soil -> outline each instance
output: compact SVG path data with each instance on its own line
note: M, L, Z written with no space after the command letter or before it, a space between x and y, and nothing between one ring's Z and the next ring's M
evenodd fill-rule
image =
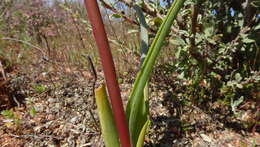
M96 108L93 95L93 87L94 78L90 72L73 66L52 64L42 61L27 66L21 67L14 72L6 73L10 81L6 86L10 87L8 92L16 95L15 106L10 109L14 115L10 118L0 114L0 147L17 147L24 146L29 147L42 146L73 147L104 146L101 136ZM179 98L174 85L174 76L167 76L168 79L152 78L150 85L150 113L151 125L148 133L145 139L145 146L150 147L225 147L247 147L260 146L260 141L259 126L254 127L255 130L241 128L234 125L241 122L232 117L226 116L224 112L228 110L224 106L214 103L200 107L192 104L183 104L184 100ZM129 73L120 83L123 99L126 100L133 83L133 73ZM99 82L102 82L102 72L98 71ZM7 104L3 99L4 94L0 94L1 102ZM154 77L162 76L155 72ZM223 112L216 113L220 108ZM247 117L254 113L248 112ZM1 90L7 89L0 87ZM252 105L258 105L252 102ZM211 107L206 109L202 107Z

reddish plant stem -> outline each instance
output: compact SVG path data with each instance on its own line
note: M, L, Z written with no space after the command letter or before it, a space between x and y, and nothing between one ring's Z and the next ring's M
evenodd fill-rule
M107 87L109 95L111 101L112 109L117 129L119 135L119 139L122 147L129 147L131 146L128 128L126 121L125 113L124 110L120 93L120 91L116 76L115 68L107 37L102 19L98 5L96 0L84 0L89 20L91 24L97 47L98 47L102 65L104 72Z

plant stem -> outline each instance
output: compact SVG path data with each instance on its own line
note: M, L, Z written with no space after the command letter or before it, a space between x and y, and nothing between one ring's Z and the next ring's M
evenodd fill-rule
M107 37L102 19L98 5L96 0L85 0L85 5L87 12L89 20L92 26L93 32L97 46L98 47L102 65L104 72L107 87L111 103L117 130L119 135L120 142L122 147L129 147L131 146L128 128L126 121L125 115L121 98L119 86L117 80L114 63L112 57Z

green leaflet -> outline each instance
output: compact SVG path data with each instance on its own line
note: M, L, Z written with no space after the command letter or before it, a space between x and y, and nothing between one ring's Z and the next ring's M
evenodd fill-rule
M127 115L127 119L129 127L130 137L131 135L133 145L135 146L137 142L137 140L145 121L144 120L144 114L148 112L147 109L145 102L144 103L143 92L144 88L147 82L150 77L153 66L163 44L163 42L165 38L168 34L170 30L173 21L176 17L178 12L182 6L185 0L175 0L167 14L167 15L160 27L150 48L149 49L148 54L144 61L144 62L141 67L141 71L138 74L134 84L133 90L130 96L126 111ZM145 119L147 119L147 115L146 117Z
M96 102L100 120L102 135L104 139L105 145L107 147L120 147L120 145L116 128L115 123L110 105L108 100L106 91L105 86L103 83L99 88L95 89L95 94Z

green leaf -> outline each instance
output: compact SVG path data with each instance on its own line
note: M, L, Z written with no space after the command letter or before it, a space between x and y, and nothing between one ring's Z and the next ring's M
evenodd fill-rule
M174 37L170 39L170 43L177 46L181 45L185 45L185 41L181 38L177 36Z
M44 85L33 85L32 87L34 91L38 93L42 93L46 91L47 89L48 88Z
M255 40L247 38L243 38L242 42L243 40L243 42L248 44L256 42L255 41Z
M139 135L136 147L143 147L145 136L146 133L150 124L150 120L148 119L144 125Z
M185 73L183 72L177 76L177 78L183 80L185 75Z
M180 57L180 53L181 55L182 48L179 47L176 53L175 52L176 59L179 59Z
M120 145L118 135L116 128L115 123L110 105L108 99L106 91L104 84L102 84L99 88L95 89L95 95L97 106L99 116L100 120L102 135L104 139L105 145L107 147L120 147Z
M239 74L241 73L236 73L235 76L235 80L237 81L241 81L242 79L241 75Z
M240 89L244 88L243 87L243 85L238 83L235 85Z
M145 85L144 89L143 87L143 92L140 98L139 107L138 105L139 112L137 116L136 117L136 124L138 124L135 129L130 130L131 140L132 138L132 144L136 145L139 136L142 131L141 137L143 134L143 138L144 137L146 130L146 129L142 132L143 127L145 127L145 123L147 122L148 116L148 93L148 81ZM134 8L136 11L137 12L140 23L140 36L141 40L140 43L141 61L141 65L142 65L144 61L149 48L148 45L149 40L148 29L147 23L146 23L144 14L139 6L135 5ZM139 144L142 145L144 140L143 141L142 138L139 140ZM129 128L131 127L130 125Z
M33 118L36 114L36 110L35 107L32 107L30 110L30 114Z
M236 110L239 105L244 101L244 97L242 95L239 99L234 101L232 97L231 100L231 105L230 103L231 107L231 108L234 114L237 114Z
M213 28L212 24L208 25L204 30L204 32L206 37L210 37L210 36L214 35L214 26Z
M253 7L260 8L260 1L258 0L254 0L256 1L252 1L251 4Z
M205 39L210 43L214 45L216 45L216 44L215 40L214 40L210 38Z
M111 17L114 18L118 18L116 19L123 17L121 15L117 14L112 14Z
M7 118L10 119L14 118L14 113L10 110L3 110L2 112L1 110L1 115L2 115Z
M253 29L256 30L260 29L260 24L259 24Z
M161 18L157 17L153 19L153 21L154 25L158 27L162 24L163 20Z
M127 105L126 114L129 127L130 136L132 140L132 146L136 146L139 135L147 119L147 101L146 103L143 97L144 86L145 87L147 82L150 77L155 61L165 40L165 38L168 34L170 30L172 24L184 2L184 0L175 0L172 5L160 27L153 42L150 47L147 56L144 61L142 65L141 70L138 74L134 84L133 90L132 91Z
M229 25L227 27L227 32L230 33L232 32L232 27L233 26Z

